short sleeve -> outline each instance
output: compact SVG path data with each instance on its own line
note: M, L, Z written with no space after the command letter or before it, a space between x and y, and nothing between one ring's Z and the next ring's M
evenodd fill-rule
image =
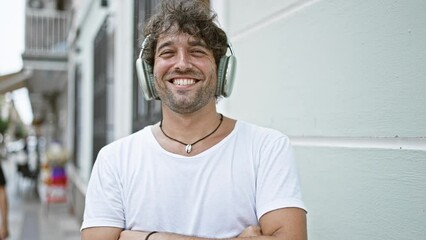
M120 181L118 168L115 166L119 160L113 157L103 148L99 153L96 161L93 167L86 194L85 208L83 221L81 229L92 227L112 227L125 228L125 218L122 194L122 185Z
M289 207L295 207L307 210L302 200L302 196L300 187L298 170L295 161L292 147L288 138L284 134L282 137L276 138L270 142L263 144L260 158L260 162L258 170L256 198L256 210L258 218L259 219L266 213L277 209Z

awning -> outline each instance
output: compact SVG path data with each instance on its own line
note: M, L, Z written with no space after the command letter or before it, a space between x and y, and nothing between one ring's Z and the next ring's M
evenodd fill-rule
M21 88L26 86L26 82L32 75L32 71L30 70L22 70L18 72L5 75L0 75L0 94L4 94L11 91Z

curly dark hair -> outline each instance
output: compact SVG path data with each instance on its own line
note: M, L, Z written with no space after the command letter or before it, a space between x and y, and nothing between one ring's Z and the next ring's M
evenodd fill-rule
M144 60L153 67L154 62L154 58L158 37L164 33L173 33L174 30L177 33L186 33L196 38L202 39L212 51L217 65L218 66L221 57L226 54L228 42L226 33L214 22L217 16L210 8L206 0L163 0L158 6L157 13L151 17L145 26L144 31L144 37L149 36L144 52Z

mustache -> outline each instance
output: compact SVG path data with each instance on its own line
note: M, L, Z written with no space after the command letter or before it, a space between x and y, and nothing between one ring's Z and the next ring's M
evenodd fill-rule
M204 77L204 75L199 71L193 70L195 69L189 69L185 70L175 69L165 74L164 78L167 79L169 79L184 75L184 76L189 77L196 79L200 79Z

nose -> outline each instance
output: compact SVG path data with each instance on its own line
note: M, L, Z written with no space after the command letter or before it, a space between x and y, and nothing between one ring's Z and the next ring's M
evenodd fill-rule
M183 52L179 52L176 59L175 68L177 70L184 71L188 70L192 68L192 63L191 65L190 57L187 53Z

